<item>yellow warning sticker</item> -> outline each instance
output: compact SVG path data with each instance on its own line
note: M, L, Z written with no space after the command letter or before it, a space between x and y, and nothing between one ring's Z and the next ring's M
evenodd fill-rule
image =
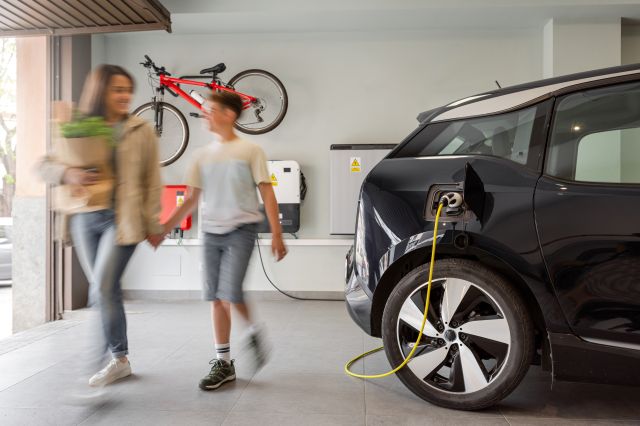
M276 176L273 172L271 175L271 182L273 186L278 186L278 181Z
M351 157L350 162L350 169L352 173L358 173L362 171L362 165L361 158L359 157Z

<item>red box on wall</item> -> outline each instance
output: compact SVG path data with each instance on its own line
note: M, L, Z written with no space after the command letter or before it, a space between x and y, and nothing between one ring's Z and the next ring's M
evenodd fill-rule
M163 189L161 204L162 205L161 218L161 223L165 223L176 209L183 204L187 193L187 185L166 185ZM182 220L179 226L180 230L189 230L192 225L192 217L191 214Z

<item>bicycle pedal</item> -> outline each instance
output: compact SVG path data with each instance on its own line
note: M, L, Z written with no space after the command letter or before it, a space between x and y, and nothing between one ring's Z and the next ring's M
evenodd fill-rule
M192 117L198 118L202 118L205 116L197 113L190 113L189 115Z

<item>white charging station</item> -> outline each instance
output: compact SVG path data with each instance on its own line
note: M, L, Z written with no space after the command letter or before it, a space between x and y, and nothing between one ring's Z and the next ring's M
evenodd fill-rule
M301 171L298 162L291 160L275 160L267 162L270 178L280 210L280 223L284 232L289 233L294 233L298 231L300 227L301 180ZM258 233L270 233L269 223L266 218L258 227ZM262 198L260 197L260 201L262 205Z

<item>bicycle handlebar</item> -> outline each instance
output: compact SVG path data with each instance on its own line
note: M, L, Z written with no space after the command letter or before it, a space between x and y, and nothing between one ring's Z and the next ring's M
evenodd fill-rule
M144 57L146 61L142 63L139 64L143 65L146 68L153 68L157 75L163 74L164 75L170 76L171 74L170 73L166 71L165 67L160 67L156 66L149 56L145 54Z

